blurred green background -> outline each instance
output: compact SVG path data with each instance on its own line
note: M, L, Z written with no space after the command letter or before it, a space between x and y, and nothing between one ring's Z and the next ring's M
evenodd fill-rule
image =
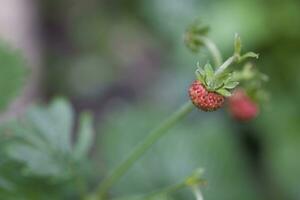
M82 0L73 1L65 0L45 0L38 2L40 26L44 51L40 93L39 99L47 102L58 96L63 96L69 99L75 109L74 118L83 110L91 110L95 116L96 138L89 156L90 166L82 172L87 184L87 191L94 189L96 183L122 159L148 132L152 128L187 99L187 88L194 78L195 62L206 63L209 58L207 50L203 50L198 54L193 54L186 49L183 43L183 34L187 26L198 17L212 28L209 35L216 43L226 57L231 55L234 32L239 32L243 40L244 50L252 50L260 54L260 59L256 63L260 70L269 76L270 80L266 86L271 95L270 101L261 106L261 112L258 118L248 123L238 123L231 119L225 109L212 113L194 112L151 149L112 190L112 197L118 197L146 193L181 181L198 167L203 167L208 184L203 190L205 200L266 200L300 200L300 81L298 77L300 73L300 23L300 0L225 0L221 1L195 0ZM26 191L22 185L31 175L21 173L22 179L1 179L7 175L7 171L2 170L0 160L0 198L5 199L79 199L78 188L71 183L59 179L53 182L40 174L32 176L45 185L45 189L37 189L34 195L24 195ZM187 188L169 197L176 200L193 199L191 192ZM10 83L1 76L7 72L8 65L4 63L0 67L0 90L3 85L14 87L14 83ZM10 180L20 188L10 192L7 185ZM7 95L1 91L0 103L4 102ZM19 81L17 72L8 76ZM52 197L45 195L45 191L52 191ZM21 195L8 196L12 193ZM32 179L31 184L36 184Z

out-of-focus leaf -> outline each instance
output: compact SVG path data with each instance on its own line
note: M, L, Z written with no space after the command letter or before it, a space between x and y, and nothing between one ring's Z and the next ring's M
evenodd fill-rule
M59 98L55 100L47 107L41 106L35 106L29 109L26 115L20 119L0 125L0 177L0 199L23 199L18 197L22 196L26 199L66 199L61 197L69 194L68 190L73 190L73 196L78 194L81 189L77 188L78 181L82 182L85 178L88 161L87 153L91 146L93 132L92 123L92 116L86 114L82 115L80 125L79 143L75 145L76 148L71 145L71 137L74 121L73 109L68 101ZM7 183L12 183L14 187L13 193L11 193ZM50 194L46 197L45 190L49 192L52 188L56 193ZM80 183L80 188L82 188L84 183ZM30 190L33 187L35 191ZM4 193L1 192L2 187Z
M225 87L227 89L234 89L239 83L240 82L232 81L227 83L226 82Z
M67 152L70 151L71 147L70 141L71 137L71 131L73 127L73 112L69 103L65 100L61 99L57 99L47 108L39 107L37 106L33 108L28 112L28 116L33 125L39 133L43 135L49 143L50 143L57 149L63 152Z
M78 133L77 140L74 147L74 154L76 158L80 158L86 156L88 153L91 147L93 140L94 133L93 124L93 120L91 115L89 114L91 113L83 113L80 117L80 125Z
M13 184L9 181L4 178L1 177L0 180L0 190L2 188L6 190L12 191L14 188Z
M60 162L57 161L55 157L51 157L49 153L41 150L29 145L15 144L16 145L11 145L8 151L10 158L16 161L18 161L25 164L27 167L25 168L25 172L32 173L39 176L58 176L62 174L66 169L59 165Z
M57 99L51 103L49 107L35 106L29 110L25 118L12 124L9 129L16 138L16 140L11 142L8 146L6 150L10 159L24 164L24 172L37 176L49 176L57 179L69 179L72 173L71 168L71 133L73 126L73 112L69 103L65 100L61 99Z
M227 89L221 88L223 89L218 89L216 92L226 97L232 96L231 95L231 94Z

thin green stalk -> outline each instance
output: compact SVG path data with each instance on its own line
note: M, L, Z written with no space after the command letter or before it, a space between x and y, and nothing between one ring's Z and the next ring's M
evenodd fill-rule
M195 187L192 187L193 192L195 196L196 200L203 200L204 199L201 191L199 187L197 186L193 186Z
M144 198L145 200L150 199L156 196L161 194L168 195L169 195L186 187L187 187L187 186L185 182L181 182L181 183L176 184L165 188L161 190L153 192L149 194L144 196Z
M107 178L102 181L97 191L98 200L99 199L104 199L112 185L120 179L137 160L156 142L164 135L166 134L169 129L182 119L189 113L191 112L194 106L193 105L190 101L188 101L173 114L167 119L160 124L157 128L150 132L148 137L135 148L129 155L118 167L113 170Z
M201 36L200 39L206 47L210 53L213 59L215 66L215 67L219 67L223 63L223 59L221 54L218 48L215 43L208 38L206 37Z
M218 68L217 69L215 72L215 75L219 75L223 73L227 68L228 67L237 60L237 56L235 55L230 57Z

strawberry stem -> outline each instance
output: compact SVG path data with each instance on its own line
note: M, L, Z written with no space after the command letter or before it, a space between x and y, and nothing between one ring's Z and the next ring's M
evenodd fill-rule
M100 184L95 194L99 197L97 199L103 200L106 196L108 192L112 185L118 181L132 166L146 151L164 135L168 132L167 131L182 119L191 112L194 107L192 103L188 101L174 113L168 118L164 121L155 129L151 131L144 141L141 142L129 155L126 159L122 162L111 172L109 176L104 179Z
M151 199L156 196L161 195L159 194L169 195L187 187L188 186L184 183L186 182L182 182L175 184L167 187L161 190L154 192L153 192L149 194L144 196L143 199Z
M222 64L223 60L222 56L218 48L214 42L207 37L201 36L199 38L203 43L209 51L211 53L214 63L216 67L220 66Z
M204 200L202 193L199 187L197 186L193 186L192 189L194 194L196 198L196 200Z
M237 55L234 55L230 57L215 71L215 75L217 76L223 73L229 66L235 62L236 62L237 58Z

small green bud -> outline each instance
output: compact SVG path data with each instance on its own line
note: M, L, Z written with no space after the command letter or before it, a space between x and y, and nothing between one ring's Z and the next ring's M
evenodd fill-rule
M209 30L209 27L204 25L199 21L201 20L197 20L189 26L186 31L184 37L184 41L188 49L189 49L194 52L198 52L201 47L205 45L204 44L201 37L206 36Z

